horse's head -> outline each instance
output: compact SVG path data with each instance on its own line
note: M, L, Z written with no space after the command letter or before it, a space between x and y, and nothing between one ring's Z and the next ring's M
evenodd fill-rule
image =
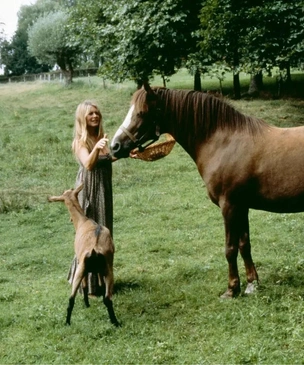
M159 112L157 105L157 94L152 90L148 84L144 84L144 87L136 92L133 96L131 106L123 123L116 132L111 143L111 148L113 155L118 158L128 157L131 150L137 147L142 152L147 146L158 140L160 133L160 128L158 124Z

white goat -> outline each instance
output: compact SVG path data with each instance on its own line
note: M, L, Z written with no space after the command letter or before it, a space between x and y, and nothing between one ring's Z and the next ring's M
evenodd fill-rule
M113 274L114 244L109 229L96 223L93 220L86 217L77 199L78 194L84 186L80 184L79 188L67 190L60 196L52 196L47 199L51 202L61 201L65 203L69 211L76 231L74 245L75 253L77 258L78 264L72 285L72 290L67 311L66 324L70 325L71 316L75 301L77 291L82 282L84 297L85 306L89 308L87 275L90 272L97 274L100 285L105 285L105 291L103 297L103 301L108 311L111 322L116 326L120 325L115 315L113 307L112 298L114 281Z

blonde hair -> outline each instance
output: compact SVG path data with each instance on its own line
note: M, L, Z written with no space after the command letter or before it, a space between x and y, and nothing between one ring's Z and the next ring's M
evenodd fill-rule
M74 133L74 138L72 144L72 149L75 155L78 149L83 146L87 148L89 152L91 152L95 144L90 135L88 134L86 118L90 111L92 107L96 108L100 116L100 123L98 133L98 140L102 138L104 134L102 123L102 116L99 108L95 102L90 100L86 100L79 104L76 110L75 116Z

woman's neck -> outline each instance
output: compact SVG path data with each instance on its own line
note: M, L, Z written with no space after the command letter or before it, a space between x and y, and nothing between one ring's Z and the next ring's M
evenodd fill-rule
M97 142L99 135L99 129L97 128L89 128L88 126L87 130L89 135L91 139Z

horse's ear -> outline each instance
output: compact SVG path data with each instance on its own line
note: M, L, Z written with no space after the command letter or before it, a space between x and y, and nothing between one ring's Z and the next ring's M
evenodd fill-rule
M144 81L143 85L144 89L147 93L151 93L152 91L152 90L148 82L149 81Z
M147 94L146 95L146 101L150 104L155 103L157 99L157 97L155 93L152 89L147 81L146 80L143 84L143 87Z

